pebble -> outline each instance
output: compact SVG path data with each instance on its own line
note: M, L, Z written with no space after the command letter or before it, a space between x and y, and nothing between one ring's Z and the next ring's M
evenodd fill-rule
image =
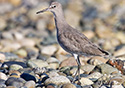
M60 75L56 72L54 71L50 71L52 72L49 72L49 76L50 78L55 77Z
M114 52L114 56L117 56L125 54L124 51L125 53L125 47L124 47L120 49L119 49Z
M112 87L110 88L125 88L121 85L112 85Z
M27 81L24 86L26 86L28 88L35 88L35 86L36 86L34 81L30 80L32 81Z
M95 56L93 57L89 60L89 63L96 66L97 65L105 63L109 60L102 57L96 56Z
M7 32L2 32L2 37L5 39L14 40L13 36L11 31Z
M20 49L14 52L14 53L19 56L22 57L26 57L27 55L27 51L23 49Z
M94 65L90 65L89 64L81 66L81 68L84 72L85 70L85 73L89 74L95 67Z
M48 84L46 88L57 88L57 85L56 85L52 83L51 83L49 84Z
M119 73L118 69L111 66L107 64L102 64L100 65L99 66L100 70L101 69L102 74L118 74Z
M0 61L2 64L5 60L5 58L6 58L4 54L0 53Z
M76 86L71 83L66 83L68 84L64 84L62 88L76 88Z
M51 83L58 85L69 83L70 83L70 81L67 77L63 76L54 76L56 77L52 77L47 79L46 78L45 85L47 85Z
M20 40L25 38L24 37L22 33L17 32L13 32L13 35L16 40Z
M80 80L82 86L88 85L92 85L93 83L90 79L82 77Z
M5 84L8 86L14 86L18 88L22 86L23 86L23 85L25 81L25 80L21 78L10 77L6 80Z
M27 47L31 47L35 46L35 41L32 40L32 39L24 38L26 39L19 40L19 42L22 46Z
M6 20L1 17L0 18L1 25L0 28L1 31L4 30L4 29L7 25Z
M31 60L33 63L37 65L37 67L42 67L40 68L44 67L47 67L48 65L49 64L45 61L41 60ZM42 64L41 65L41 63L42 63Z
M49 46L47 46L43 47L41 53L47 55L51 56L52 55L57 51L57 47L53 45Z
M1 72L0 73L0 79L7 80L8 77L6 76L7 75Z
M112 83L114 85L120 85L125 82L125 76L120 76L122 77L118 76L114 76L116 77L112 77L109 81L110 85Z
M14 64L10 66L9 69L10 70L16 70L23 69L23 67L22 66L17 64Z
M36 82L36 78L34 76L27 73L23 73L19 76L22 78L26 80L27 81L34 80L32 81Z
M73 58L75 57L70 57L64 60L60 63L60 67L71 66L77 66L77 63L75 59ZM84 58L80 58L81 65L84 65L84 61L83 63L82 60Z
M93 73L87 76L87 78L88 78L94 81L98 80L99 78L103 76L100 72L93 72Z

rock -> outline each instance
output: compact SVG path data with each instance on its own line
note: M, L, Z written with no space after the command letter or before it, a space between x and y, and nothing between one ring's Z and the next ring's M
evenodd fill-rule
M27 73L23 73L19 76L22 78L26 80L27 81L28 81L32 80L36 82L36 78L34 76Z
M116 35L116 37L120 42L124 44L125 42L124 37L125 39L125 34L122 32L118 32Z
M20 49L14 52L14 53L21 57L26 57L27 55L27 51L23 49Z
M18 87L12 86L8 86L5 88L16 88Z
M0 88L6 88L5 81L6 80L0 79Z
M95 56L91 58L90 57L89 63L92 65L96 65L94 66L105 63L109 60L102 57L96 56Z
M33 68L37 67L37 66L32 60L28 60L26 64L27 64L28 67Z
M42 40L40 44L43 45L49 45L56 44L57 43L56 36L54 35L49 35L46 37L44 37L43 42Z
M93 83L90 79L82 77L80 80L82 86L88 85L92 85Z
M51 57L47 59L47 63L59 63L59 60L54 57Z
M17 64L14 64L10 66L9 69L10 70L16 70L23 69L23 67L22 66Z
M49 75L50 78L55 77L60 75L56 72L54 71L53 71L52 70L49 74Z
M77 66L77 63L75 59L73 58L75 57L70 57L60 63L60 67L71 66ZM84 65L84 61L83 63L82 60L84 58L80 58L81 65Z
M47 67L48 65L49 64L45 61L41 60L31 60L33 63L37 65L37 67L42 67L40 68L44 67ZM42 64L41 65L41 63L42 63Z
M102 74L115 74L119 73L118 69L115 68L107 64L102 64L98 66L101 70Z
M8 32L2 32L2 37L5 39L14 40L12 33L10 31Z
M17 61L8 61L8 62L5 62L3 63L3 67L4 65L7 65L9 68L11 65L14 65L15 66L14 69L21 68L23 67L23 68L27 68L27 65L24 62L17 62ZM16 67L17 66L17 68ZM12 66L13 67L13 66ZM13 69L13 68L12 69Z
M43 67L44 68L35 67L37 68L33 68L32 70L35 74L39 74L40 75L47 72L47 68Z
M47 55L51 56L52 55L57 51L57 47L53 45L49 45L51 46L47 46L43 47L41 53Z
M35 88L35 82L31 80L32 81L27 81L25 84L26 87L29 88Z
M25 80L21 78L10 77L6 80L5 84L8 86L15 86L17 88L22 87L20 86L24 86L23 85L25 81Z
M96 66L92 65L86 64L88 65L81 66L81 68L84 72L85 70L85 73L89 74L95 67Z
M1 31L4 30L4 29L7 25L6 20L1 17L0 18L0 23L1 21L0 29Z
M87 78L88 78L94 81L98 80L101 76L102 78L102 74L99 72L93 72L93 73L87 76Z
M113 78L109 79L109 84L118 85L120 85L125 82L125 76L120 76L122 77L118 76L114 76L116 77L111 77Z
M16 75L20 77L21 73L19 71L15 70L10 70L9 73L10 77L12 75Z
M56 85L52 83L50 84L48 84L46 88L57 88L57 85Z
M58 59L54 58L55 57L51 57L47 59L47 61L49 65L49 67L50 67L54 69L58 68L59 67L59 63Z
M16 40L20 40L24 38L23 34L18 32L15 32L14 30L13 35Z
M1 41L1 43L2 44L4 48L3 47L1 51L6 52L11 52L16 50L22 47L21 46L18 42L8 40L5 40Z
M6 76L7 75L1 72L0 73L0 79L7 80L8 77Z
M45 30L46 28L46 24L45 20L40 20L42 19L38 20L36 26L38 30L41 30L45 32L46 34ZM41 26L41 24L42 24L42 25Z
M0 11L0 13L3 14L7 13L5 12L10 12L13 8L13 6L9 3L1 3L0 8L1 13ZM3 11L3 9L4 9L4 10ZM1 29L1 28L0 27L0 29Z
M22 0L15 0L17 1L13 0L9 0L11 4L15 6L19 6L21 4Z
M0 61L2 64L5 60L5 58L6 58L4 54L0 53Z
M78 68L78 66L73 66L74 67L71 67L70 73L73 77L74 76ZM83 74L84 72L84 70L80 69L80 74Z
M45 84L46 85L50 84L51 83L58 85L69 83L70 83L70 80L64 76L57 76L50 78L46 79Z
M114 52L114 56L118 56L124 54L125 54L124 51L125 53L125 47L121 47L123 48L117 50Z
M60 68L59 67L59 63L49 63L49 67L53 68L54 69Z
M112 88L125 88L121 85L112 85Z
M62 61L67 59L67 56L59 54L56 54L56 57L61 63Z
M68 84L64 84L62 88L76 88L76 86L71 83L66 83Z
M86 36L87 36L88 39L92 39L95 35L93 31L89 30L87 30L82 33Z
M30 47L34 47L35 45L35 41L34 41L31 39L26 38L19 41L19 43L23 46L28 47L26 46Z

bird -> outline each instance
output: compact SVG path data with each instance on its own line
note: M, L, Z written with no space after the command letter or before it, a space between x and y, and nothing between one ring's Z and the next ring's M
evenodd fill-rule
M59 2L52 2L49 7L46 8L35 13L37 14L42 13L47 11L52 12L54 16L55 24L57 32L56 37L57 35L57 40L59 44L64 50L72 55L75 59L78 65L78 67L74 77L72 81L73 83L76 79L77 73L78 75L78 82L80 82L80 67L81 65L79 57L82 55L85 56L100 56L105 57L109 56L109 52L106 51L102 49L94 43L89 40L84 34L80 32L76 29L70 26L65 19L63 11L62 6ZM70 13L69 15L71 15Z

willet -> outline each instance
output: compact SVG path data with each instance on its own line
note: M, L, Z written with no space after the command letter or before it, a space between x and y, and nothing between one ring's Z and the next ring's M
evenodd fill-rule
M98 46L91 42L85 35L81 33L77 30L69 25L66 21L64 17L63 11L62 9L62 5L58 2L52 2L50 6L47 8L37 12L37 14L41 13L42 12L49 11L53 13L55 21L55 23L57 31L57 38L58 42L63 49L68 52L72 54L74 57L78 65L78 68L75 74L74 78L72 82L74 82L77 74L78 72L78 82L81 82L79 81L80 79L80 66L81 66L79 58L80 55L91 56L104 56L104 57L109 55L109 53L108 52L103 50ZM69 15L71 15L70 13Z

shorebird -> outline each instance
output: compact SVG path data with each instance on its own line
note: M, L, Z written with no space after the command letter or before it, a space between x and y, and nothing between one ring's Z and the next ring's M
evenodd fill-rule
M66 21L64 17L63 11L62 9L62 5L58 2L52 2L49 7L44 9L37 12L35 13L37 14L47 11L49 11L53 13L55 21L55 23L57 31L57 40L60 46L66 51L72 54L72 57L73 55L78 65L78 68L75 74L74 78L72 82L74 82L76 78L77 72L78 74L78 82L81 82L79 81L80 79L80 66L81 66L79 58L80 55L89 56L102 56L104 57L109 55L109 53L108 52L103 50L98 46L91 42L84 34L80 32L76 29L70 26ZM71 15L70 13L69 15Z

